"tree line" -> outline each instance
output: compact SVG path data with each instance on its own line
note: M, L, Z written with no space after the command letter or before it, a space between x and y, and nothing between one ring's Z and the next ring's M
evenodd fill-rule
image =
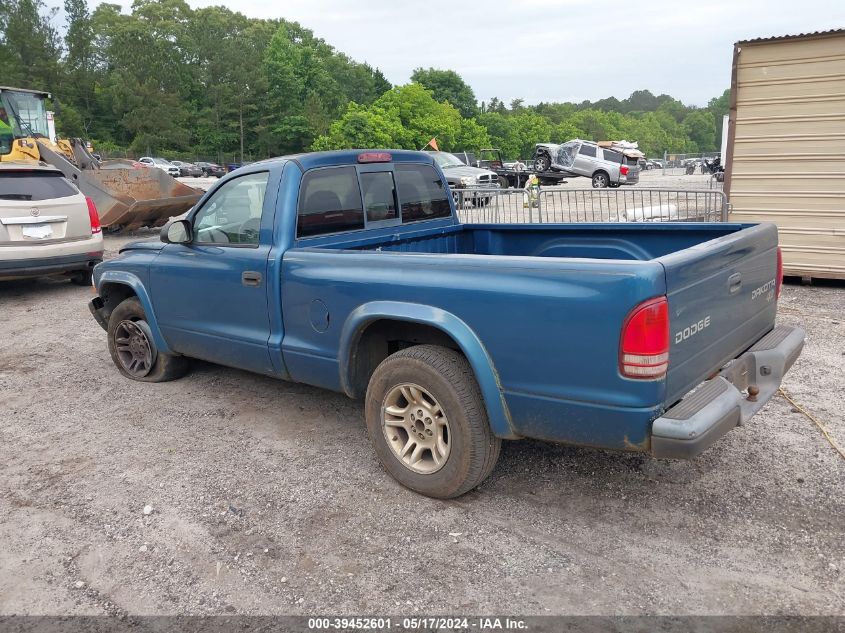
M394 147L419 150L434 136L443 150L500 147L508 158L529 157L535 142L563 142L572 138L637 140L646 153L713 151L718 148L722 115L728 111L728 91L702 108L688 107L670 96L638 91L625 100L610 98L595 102L525 104L517 98L506 105L496 97L480 103L470 86L455 71L418 68L405 85L392 86L378 69L351 59L299 24L281 19L252 19L223 7L192 8L183 0L135 0L130 13L123 13L119 5L104 3L92 11L86 0L64 0L63 20L41 0L5 0L0 6L0 76L4 85L50 91L60 135L89 139L103 153L123 152L218 160L240 158L255 159L314 149L357 147Z

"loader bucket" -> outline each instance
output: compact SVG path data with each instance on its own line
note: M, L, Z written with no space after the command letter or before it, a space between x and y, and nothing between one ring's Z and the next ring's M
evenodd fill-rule
M40 140L38 144L42 160L55 166L77 185L81 192L93 200L100 214L101 225L114 230L161 226L171 217L183 214L201 198L203 192L183 184L159 169L133 166L133 161L112 160L80 170L64 156Z
M102 226L117 229L132 229L144 226L154 227L163 225L171 217L183 214L199 200L204 193L177 181L158 168L133 168L117 161L107 161L97 170L84 170L80 172L78 185L81 191L93 199L99 211Z

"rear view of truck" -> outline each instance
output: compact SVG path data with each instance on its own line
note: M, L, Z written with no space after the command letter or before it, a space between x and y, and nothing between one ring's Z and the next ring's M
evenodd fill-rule
M776 391L784 374L796 360L803 346L805 335L802 329L774 325L782 278L782 263L775 225L767 224L753 227L659 258L665 270L667 294L650 303L631 317L642 321L643 330L622 341L621 372L633 379L666 379L665 413L654 422L652 429L652 453L659 457L687 458L698 454L722 435L754 414Z

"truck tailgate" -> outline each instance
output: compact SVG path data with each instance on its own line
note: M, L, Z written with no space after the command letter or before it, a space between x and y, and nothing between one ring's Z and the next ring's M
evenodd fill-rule
M699 383L715 373L721 366L747 349L774 327L777 304L777 230L774 224L760 224L662 257L657 260L664 266L670 317L670 350L665 403L667 408Z

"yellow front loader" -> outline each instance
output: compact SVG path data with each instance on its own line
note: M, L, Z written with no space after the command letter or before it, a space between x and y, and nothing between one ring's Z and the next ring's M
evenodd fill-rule
M52 141L45 102L50 95L46 92L0 86L0 162L45 162L58 168L86 195L93 199L100 213L102 225L114 230L163 225L170 217L182 214L198 201L202 192L179 182L160 169L147 167L130 160L99 161L80 139L60 139Z

